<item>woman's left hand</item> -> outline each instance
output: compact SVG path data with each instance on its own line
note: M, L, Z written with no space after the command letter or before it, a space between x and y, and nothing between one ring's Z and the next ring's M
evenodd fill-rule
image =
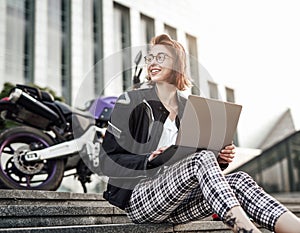
M218 157L218 162L222 164L229 163L231 163L233 160L235 156L235 145L233 144L226 146L219 152Z

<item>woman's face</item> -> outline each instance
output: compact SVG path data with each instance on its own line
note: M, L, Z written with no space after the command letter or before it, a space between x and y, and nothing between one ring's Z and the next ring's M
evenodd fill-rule
M147 58L148 62L146 61L147 65L147 69L150 80L154 82L167 82L170 80L172 72L173 66L173 58L172 54L167 47L168 46L162 45L154 45L149 52Z

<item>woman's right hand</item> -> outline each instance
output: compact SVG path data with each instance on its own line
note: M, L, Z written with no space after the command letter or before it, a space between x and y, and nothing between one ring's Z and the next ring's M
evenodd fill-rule
M148 161L151 161L152 160L168 148L169 147L162 147L152 152L148 159Z

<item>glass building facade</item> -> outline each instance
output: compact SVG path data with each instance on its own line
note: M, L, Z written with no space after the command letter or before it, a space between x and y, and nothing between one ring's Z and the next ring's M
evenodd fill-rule
M206 79L209 75L202 75L198 57L199 53L198 38L194 31L184 26L183 21L186 21L185 25L190 25L190 10L181 11L186 5L182 2L177 6L169 1L160 1L161 6L159 11L154 2L149 2L125 0L30 0L0 0L0 7L0 74L0 86L3 86L4 82L27 84L33 83L43 87L48 87L54 90L57 95L63 96L67 103L76 107L82 107L84 103L100 95L117 95L131 87L135 53L130 48L134 46L146 45L154 35L166 33L183 44L189 56L187 70L195 86L189 91L193 94L201 94L200 89L214 94L218 98L219 85L212 86L212 82ZM117 70L122 72L114 72L116 82L110 85L109 69ZM107 67L103 60L111 62L112 67ZM76 98L82 89L82 98ZM170 17L172 12L176 12L176 17Z
M245 171L250 175L257 181L259 185L263 187L268 193L300 192L300 130L276 144L269 148L265 150L258 156L232 172L239 171Z
M174 39L178 39L183 44L192 59L188 59L188 72L192 78L195 85L191 92L199 95L200 85L200 73L198 57L197 37L181 28L176 28L176 21L161 18L161 13L157 12L157 16L148 12L147 4L139 4L139 8L135 6L129 1L120 1L87 0L83 1L63 0L47 0L43 1L31 0L3 0L0 4L0 18L3 23L0 27L0 85L7 81L15 83L35 84L53 89L59 95L63 96L67 103L73 104L80 85L84 85L90 90L87 94L86 100L100 94L107 95L106 90L113 94L119 94L132 86L132 67L135 54L129 48L133 46L146 45L155 34L167 33ZM121 51L121 55L114 56L115 62L112 68L123 71L115 77L118 82L113 85L114 91L107 87L106 67L104 62L100 62L106 57ZM86 75L90 80L85 82Z

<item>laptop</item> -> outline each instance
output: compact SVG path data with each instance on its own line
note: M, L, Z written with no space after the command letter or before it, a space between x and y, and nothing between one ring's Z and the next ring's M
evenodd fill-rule
M162 153L150 161L155 166L159 166L163 164L168 165L186 157L186 156L202 150L211 150L216 154L227 145L231 144L236 131L242 107L242 106L234 103L219 101L221 100L210 99L194 95L190 95L188 98L181 121L175 145L171 145Z

